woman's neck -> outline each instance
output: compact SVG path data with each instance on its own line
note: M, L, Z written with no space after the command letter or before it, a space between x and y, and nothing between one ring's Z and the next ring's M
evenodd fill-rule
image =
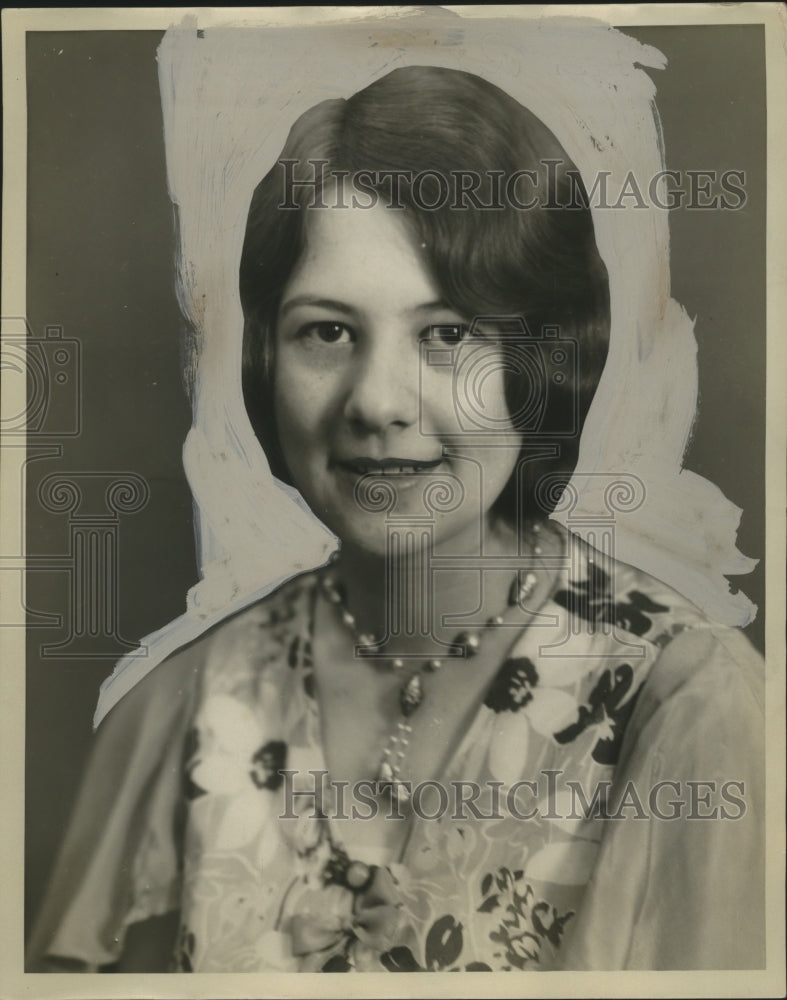
M402 544L387 557L344 545L330 572L343 586L347 608L354 616L358 632L388 639L390 654L422 654L426 656L439 651L441 644L452 641L461 629L456 623L444 623L444 616L466 614L485 619L502 612L506 607L515 570L511 565L495 568L481 563L477 544L462 545L461 540L452 539L431 551L415 547L411 552L402 538ZM485 532L483 557L516 557L523 549L514 530L498 521ZM532 537L524 547L524 551L533 551Z

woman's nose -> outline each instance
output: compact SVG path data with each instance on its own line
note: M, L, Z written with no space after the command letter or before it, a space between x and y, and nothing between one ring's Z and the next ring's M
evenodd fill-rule
M392 336L368 345L360 354L357 363L349 374L350 381L345 406L345 415L348 420L370 431L380 431L392 426L410 426L418 420L419 378L419 352L417 346L410 344L402 336Z

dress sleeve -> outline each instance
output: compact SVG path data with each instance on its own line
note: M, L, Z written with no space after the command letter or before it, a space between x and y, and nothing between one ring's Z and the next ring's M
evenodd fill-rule
M184 742L192 714L200 661L197 644L180 652L158 666L121 700L99 727L46 897L31 938L26 963L27 971L69 970L93 971L119 960L126 930L130 924L177 908L180 855L177 819L181 797Z
M598 862L564 953L564 968L605 970L734 969L762 968L765 964L763 673L762 662L745 638L731 629L688 631L672 641L654 665L629 723L613 790L613 802L627 803L622 819L606 820Z

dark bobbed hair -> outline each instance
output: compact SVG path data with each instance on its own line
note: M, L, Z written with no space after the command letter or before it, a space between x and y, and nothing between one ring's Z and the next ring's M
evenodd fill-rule
M279 160L255 189L250 206L240 268L240 295L245 318L243 352L243 393L249 419L276 476L292 485L277 436L273 398L276 320L282 294L306 246L309 206L319 202L319 185L285 188L285 178L311 182L318 175L313 161L325 161L321 172L328 182L335 171L389 173L374 186L384 204L396 198L389 172L404 171L397 190L403 217L447 305L468 319L491 315L523 318L532 336L554 327L577 344L575 373L558 386L548 370L548 404L536 432L526 433L521 463L495 504L495 511L513 522L550 512L560 491L550 490L551 501L534 488L544 474L567 482L577 461L580 431L606 360L610 324L608 276L598 251L585 189L577 171L552 133L528 110L491 83L463 71L429 67L397 68L346 100L325 100L302 115L292 128ZM524 211L505 202L502 209L455 208L451 197L439 208L439 198L423 184L416 193L407 180L429 170L452 178L460 168L486 177L495 170L504 180L523 170L536 172L537 205ZM509 412L517 414L532 385L506 372L505 388ZM557 445L550 457L524 460L532 443ZM574 410L578 418L576 434L565 436L567 415ZM280 208L287 199L295 208Z

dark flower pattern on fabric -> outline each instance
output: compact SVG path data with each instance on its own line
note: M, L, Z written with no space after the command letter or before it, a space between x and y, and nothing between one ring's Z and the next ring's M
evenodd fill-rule
M508 963L504 968L525 969L540 962L544 948L557 949L560 945L566 923L573 915L573 910L562 914L548 901L537 898L532 887L524 882L523 871L500 868L494 873L487 873L482 881L482 894L485 898L477 911L488 913L501 906L501 916L497 926L488 936L492 942L504 946L495 956ZM354 922L332 932L327 925L322 933L316 927L299 927L297 953L302 939L325 950L327 954L321 972L347 972L357 968L353 949L358 941L374 946L375 940L385 940L394 912L379 911L384 918L381 924L373 917L380 903L390 904L393 900L388 889L377 899L374 892L360 894L353 909ZM403 945L390 947L379 955L379 964L389 972L492 971L492 966L482 961L461 962L465 941L463 925L452 913L445 913L433 921L425 935L422 962L418 960L410 947ZM340 849L335 860L341 869L346 859ZM363 919L366 912L372 919Z
M183 759L185 763L183 774L184 795L188 802L206 794L206 790L194 781L193 774L197 756L200 748L199 731L196 727L192 727L188 730L184 743Z
M425 966L421 966L414 957L410 948L403 946L398 946L383 954L380 959L382 966L389 971L398 972L460 971L459 966L453 966L461 954L464 945L462 924L456 921L452 914L445 914L433 922L426 936L425 951ZM479 967L484 963L471 963Z
M556 947L560 944L565 924L573 914L572 910L563 915L559 915L557 909L546 901L541 901L534 905L531 912L532 923L537 933Z
M652 620L648 615L665 613L670 610L667 606L659 604L640 592L631 590L627 595L628 602L617 602L614 606L614 623L619 627L637 636L645 636L652 626Z
M381 963L386 970L390 972L424 972L427 970L419 964L414 957L410 948L403 946L398 946L383 954L380 959Z
M664 631L650 638L651 641L658 647L663 649L678 635L685 630L685 626L681 623L673 623L667 627Z
M636 590L629 590L626 601L615 601L609 576L596 562L588 562L588 575L586 580L571 584L569 589L557 591L554 596L555 602L570 612L592 623L614 625L632 634L639 636L645 636L652 626L650 615L670 611L668 607L654 601L646 595Z
M259 626L263 628L275 627L292 621L296 614L296 600L300 592L301 588L291 584L279 594L279 600L274 600L266 607L265 612L258 621Z
M598 737L592 752L592 758L600 764L613 765L617 763L626 726L635 706L639 694L639 690L626 700L631 691L634 677L632 667L628 664L622 664L613 670L608 669L602 673L589 696L588 704L579 707L577 720L553 736L559 744L566 744L573 741L583 732L591 726L597 727Z
M303 635L296 635L289 644L287 659L288 665L294 669L300 667L303 672L303 682L304 690L308 697L313 699L315 695L312 646L311 638Z
M554 949L559 948L566 923L575 913L570 910L562 914L546 900L537 900L532 886L525 882L523 870L512 871L504 867L493 873L487 873L482 880L481 889L484 900L478 908L478 912L491 912L503 905L501 918L497 928L489 933L489 938L505 950L495 954L509 964L503 970L514 968L522 970L541 963L543 949L547 945Z
M463 941L462 924L457 922L452 915L446 914L433 923L427 935L426 942L426 961L427 969L431 971L437 971L445 969L452 965L458 958L463 948Z
M529 658L525 657L507 659L496 675L484 700L484 704L495 712L511 711L516 712L534 699L532 690L538 682L538 674L535 666Z
M500 894L510 890L514 884L523 878L523 870L519 869L512 872L507 868L501 868L495 873L489 872L484 875L481 884L481 894L483 901L477 908L477 912L484 913L492 912L500 906ZM494 888L497 892L490 892Z
M179 932L174 954L174 962L172 970L174 972L193 973L193 958L196 948L196 939L194 933L189 931L185 925L181 925Z
M350 962L347 954L351 941L348 939L346 950L344 953L337 954L331 957L322 967L321 972L351 972L353 967Z
M309 638L301 635L296 635L292 640L289 646L288 653L288 664L291 668L295 668L300 664L311 667L313 663L311 646L311 642Z
M287 744L280 740L272 740L260 747L252 757L250 775L252 781L258 789L278 790L283 783L283 777L280 772L286 766L287 752Z

